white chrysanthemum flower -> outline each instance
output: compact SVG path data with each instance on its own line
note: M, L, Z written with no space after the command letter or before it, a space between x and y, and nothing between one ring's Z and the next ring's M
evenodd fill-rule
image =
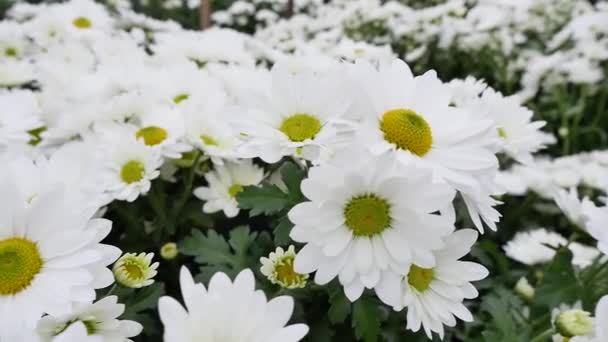
M0 293L0 340L23 329L32 330L40 317L45 313L52 315L64 315L70 312L74 303L84 303L92 301L95 297L95 289L106 287L113 283L112 272L106 267L119 257L120 249L98 243L108 235L111 229L111 222L104 219L91 219L94 212L88 208L81 208L78 202L69 200L62 187L38 194L29 206L25 207L12 183L3 183L0 188Z
M113 272L117 283L123 286L131 288L139 288L148 286L154 283L154 276L156 276L159 264L158 262L152 263L152 258L154 257L154 253L142 253L138 254L132 253L126 253L114 263Z
M238 135L225 117L227 109L226 104L226 95L218 90L214 90L207 93L203 99L198 100L194 99L183 104L180 109L184 114L186 125L186 139L188 143L204 152L205 155L210 157L214 164L223 164L223 159L236 160L236 150L240 142Z
M182 142L185 132L185 126L184 119L180 112L169 107L166 107L157 103L154 107L149 108L150 110L133 117L129 122L137 127L126 126L132 129L135 138L142 141L148 146L159 149L164 156L171 158L180 158L181 153L191 150L191 147Z
M445 181L460 192L477 228L483 231L480 215L489 227L495 231L500 214L492 207L499 202L489 196L496 192L494 180L498 166L498 162L494 154L496 134L492 120L480 118L467 110L450 106L452 94L448 87L441 82L434 71L430 71L421 76L414 77L408 66L402 61L396 60L391 64L381 64L378 70L368 63L357 63L353 69L353 75L362 89L361 96L366 98L368 115L359 129L357 139L375 154L390 152L402 163L413 163L417 166L432 170L434 178Z
M557 205L568 219L572 223L581 229L585 229L588 219L586 214L594 205L592 201L587 197L585 197L581 200L579 200L578 192L576 188L572 188L568 191L561 189L557 189L554 194L553 198Z
M48 15L59 21L69 34L77 37L97 34L110 31L114 22L103 6L93 1L87 0L72 0L61 4L51 7Z
M432 339L432 332L437 332L442 339L444 334L444 325L451 327L456 326L456 318L470 323L473 319L472 314L462 303L464 299L471 299L477 297L478 292L471 283L485 278L489 273L485 267L476 263L458 260L467 254L477 239L478 233L471 229L463 229L455 232L444 239L446 244L442 249L433 252L437 263L432 267L422 267L413 263L406 274L383 273L380 285L376 288L376 292L381 300L390 305L398 312L407 306L407 329L418 331L421 325L429 339Z
M81 342L106 342L102 336L91 335L93 336L88 335L87 328L83 322L75 322L69 326L66 330L57 336L51 341L56 342L72 342L76 341Z
M158 150L149 147L143 144L143 142L134 140L129 137L123 137L121 141L115 141L106 158L106 163L104 173L105 186L106 192L116 199L120 200L133 201L141 194L146 194L149 190L151 186L151 181L160 175L159 169L162 164L162 159Z
M239 212L238 204L236 200L236 196L246 186L259 184L264 177L264 169L254 164L251 159L235 162L226 162L221 165L216 165L215 169L205 174L205 178L208 184L207 186L199 187L194 190L194 195L205 202L202 209L206 213L214 213L222 210L227 217L235 217Z
M322 286L338 276L348 298L353 301L360 297L365 288L374 288L378 283L382 272L402 272L413 262L426 267L432 267L436 264L432 251L438 249L443 245L442 238L454 231L453 221L445 216L432 214L451 205L454 193L446 184L434 184L427 173L413 168L406 171L388 153L380 157L364 156L357 150L356 154L340 153L352 164L340 163L344 168L327 164L310 169L308 178L301 183L302 192L310 200L294 206L287 216L295 224L290 236L295 241L307 244L298 252L295 261L295 271L302 274L316 272L314 281Z
M483 93L480 99L479 103L487 113L487 117L493 120L497 128L502 150L512 158L522 163L526 164L532 162L532 154L543 148L547 145L555 142L555 138L547 136L540 129L545 126L546 121L532 121L533 112L520 104L520 99L515 96L506 97L490 88L488 88Z
M143 329L142 325L134 321L117 319L125 310L125 304L117 304L117 296L109 296L91 304L76 304L72 312L66 315L56 316L49 315L42 318L38 323L37 330L40 336L42 342L55 342L59 336L66 332L73 324L82 323L86 329L86 336L100 336L104 342L132 342L129 338L139 335Z
M29 62L23 61L17 61L12 59L10 60L6 60L0 61L0 86L14 87L22 85L32 81L35 79L35 74L33 66Z
M567 246L573 254L573 264L582 268L586 267L592 264L594 259L600 254L597 249L574 242L569 243L564 237L557 233L541 228L530 231L518 232L513 239L502 247L508 257L521 263L528 265L532 265L546 263L552 260L555 254L555 248L562 246Z
M294 306L293 299L287 296L276 297L268 302L264 293L260 290L255 291L255 282L253 272L247 269L241 272L232 283L226 274L219 272L212 277L207 290L203 284L196 284L188 270L184 266L180 273L180 285L187 311L174 299L170 297L162 297L159 301L159 313L165 329L164 336L164 342L228 341L233 342L293 342L301 340L309 330L305 324L297 324L285 326L293 311Z
M307 274L300 274L294 271L294 260L296 255L295 248L292 244L286 251L281 247L277 247L275 251L270 253L269 258L263 257L260 260L262 265L260 269L261 273L265 275L273 284L277 284L281 287L291 289L298 288L302 288L306 286L309 275Z
M350 100L342 90L344 81L338 76L338 70L321 74L315 73L310 70L304 70L300 73L291 73L288 62L275 64L271 72L271 84L255 84L255 88L248 89L241 96L241 105L246 109L235 124L244 141L239 150L240 156L248 158L259 157L267 163L277 162L284 156L292 156L314 161L323 157L346 140L350 124L341 119L346 115Z
M586 227L588 232L598 241L597 245L599 250L608 255L608 231L606 228L606 222L608 222L608 206L600 207L590 206L585 209L586 216L590 219L589 220Z

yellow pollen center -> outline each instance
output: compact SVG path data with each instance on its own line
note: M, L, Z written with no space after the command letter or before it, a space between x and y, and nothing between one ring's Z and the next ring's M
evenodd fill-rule
M408 283L413 287L419 291L422 292L428 289L431 283L434 278L434 273L433 269L427 269L419 267L415 265L412 265L407 276Z
M219 145L217 141L213 138L207 135L201 135L200 138L202 142L206 145L211 146L217 146Z
M295 272L293 267L294 257L292 256L286 256L275 265L274 270L274 274L277 280L284 284L285 286L289 286L302 283L305 279L305 276Z
M279 129L282 132L293 142L301 142L309 139L313 139L320 130L321 128L321 123L317 118L311 115L303 113L298 113L286 118L282 123Z
M16 57L18 53L17 49L13 47L7 47L4 52L5 56L10 57Z
M88 29L92 27L92 23L88 18L84 17L79 17L75 19L72 22L74 26L80 29Z
M137 139L143 138L146 145L151 146L157 145L163 142L167 137L167 131L160 127L154 126L149 126L141 129L135 134Z
M135 160L131 160L122 166L121 173L121 178L125 183L129 184L140 181L144 176L145 172L145 168L143 163L139 161Z
M183 93L178 95L173 98L174 103L178 104L183 101L188 99L189 98L189 94L187 94Z
M380 122L380 128L384 135L384 139L389 142L396 145L400 149L407 150L419 156L425 155L430 149L433 143L431 128L425 119L412 110L406 109L394 109L384 113Z
M43 262L38 250L36 243L22 238L8 238L10 239L0 240L0 297L14 295L29 287L34 278L42 269Z
M390 204L384 199L372 194L365 194L351 198L344 208L345 225L351 230L355 236L370 237L381 233L390 226L391 222L390 209Z
M237 194L244 190L244 189L243 185L239 184L233 184L228 190L229 195L233 198L236 197Z

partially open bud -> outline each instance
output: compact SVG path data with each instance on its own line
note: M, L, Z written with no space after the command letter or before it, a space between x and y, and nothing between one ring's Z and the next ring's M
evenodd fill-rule
M516 284L514 289L516 294L520 296L522 298L526 300L530 300L534 297L535 293L535 290L528 281L526 277L523 277L519 279L519 280Z
M172 260L176 258L178 254L178 249L176 243L172 242L168 242L163 245L160 250L160 254L163 259L168 260Z
M581 336L589 334L593 329L593 320L589 312L577 309L573 309L562 312L555 318L555 327L558 333L565 337Z

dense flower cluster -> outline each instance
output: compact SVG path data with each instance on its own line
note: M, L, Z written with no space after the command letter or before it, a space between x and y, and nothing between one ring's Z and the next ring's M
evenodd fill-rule
M393 2L357 1L309 2L307 12L248 35L221 28L192 31L136 14L123 4L115 4L112 11L90 0L73 0L52 5L16 5L0 26L0 196L0 341L128 341L141 333L171 342L196 341L264 342L299 341L317 330L303 304L326 296L353 311L353 322L380 317L379 305L401 312L399 324L432 340L434 333L443 339L461 321L472 322L476 307L465 301L480 296L473 282L485 280L494 261L507 273L509 262L491 239L504 233L513 238L502 246L505 254L531 270L566 255L573 275L606 264L608 207L603 196L608 192L608 158L604 150L553 159L534 156L558 141L524 103L545 87L571 82L595 86L603 80L608 28L608 6L559 1L560 10L553 1L507 3L451 1L423 9ZM514 62L504 67L507 75L522 75L518 94L471 77L442 81L435 70L418 70L432 43L445 50L475 52L490 49L503 51ZM601 288L584 308L561 312L548 332L571 341L603 341L608 335L603 325L593 323L591 309L599 321L608 315L608 306ZM561 216L567 222L516 233L520 211L499 212L499 205L521 195L539 202L538 213ZM240 0L228 10L236 19L257 13ZM522 46L532 35L549 42L540 50ZM403 57L417 68L396 57L395 40L403 41L409 52ZM526 300L533 301L534 289L522 272L515 272L527 289ZM354 323L357 338L374 341L374 332L364 332ZM216 13L215 20L232 25L225 13ZM179 264L201 266L194 279L189 269ZM164 325L162 334L154 324L158 316ZM181 292L185 307L173 298ZM540 290L544 274L536 272ZM585 236L579 243L571 230ZM153 263L153 251L163 259ZM511 226L500 225L502 215Z

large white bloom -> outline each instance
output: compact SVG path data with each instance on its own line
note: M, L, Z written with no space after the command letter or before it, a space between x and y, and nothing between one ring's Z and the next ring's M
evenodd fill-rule
M311 70L303 70L299 72L291 72L288 62L275 64L271 72L271 80L269 84L263 82L248 89L240 95L241 105L245 108L235 124L242 136L245 143L240 149L241 157L259 157L269 163L277 162L284 156L293 156L315 161L324 156L345 141L350 124L341 119L346 115L350 100L344 90L343 80L339 75L339 69L320 74L315 73Z
M310 201L298 204L288 214L290 219L295 225L290 235L293 240L306 244L297 254L294 265L296 272L303 274L315 272L315 282L322 285L338 276L348 298L353 301L360 297L365 287L372 288L376 286L383 271L400 273L413 262L425 267L435 267L435 259L432 252L443 245L442 239L454 229L452 221L448 218L434 213L449 206L455 193L446 185L432 183L429 174L413 168L405 170L389 155L374 157L360 153L350 154L344 151L344 160L350 160L352 164L340 163L343 167L327 164L310 169L308 178L301 183L302 192Z
M414 77L410 69L403 61L396 60L391 64L380 64L379 70L367 63L357 63L353 69L353 76L361 87L361 96L367 98L366 109L368 113L359 129L357 139L375 154L390 152L401 162L405 164L412 163L417 166L432 170L434 179L447 182L461 193L473 220L479 230L483 232L483 226L479 218L480 215L486 224L494 230L500 214L492 207L499 202L489 197L496 192L494 180L498 165L494 152L496 140L496 129L492 120L480 118L467 110L450 106L452 95L450 89L440 81L434 71L430 71L421 76Z
M117 304L117 296L108 296L94 303L81 304L75 305L74 311L66 315L58 316L49 315L42 318L38 323L37 330L40 335L42 342L47 342L56 341L58 335L65 333L68 328L76 323L82 323L86 328L86 336L98 336L102 338L104 342L123 342L132 341L129 337L137 336L143 329L142 325L133 321L116 319L125 311L125 304Z
M95 289L106 287L113 282L112 272L106 267L119 257L121 251L115 247L98 243L110 233L111 222L104 219L90 219L94 213L90 208L82 208L78 202L69 199L62 187L36 195L28 207L23 203L9 179L0 184L0 277L0 340L17 331L34 329L36 323L43 313L54 315L62 315L70 313L74 303L84 303L92 301L95 297Z
M458 260L467 254L477 239L477 232L471 229L463 229L457 231L445 238L445 246L439 250L433 252L437 263L432 267L422 267L413 263L406 274L383 273L380 285L375 289L378 296L386 303L393 306L397 312L407 306L407 328L413 331L418 331L422 327L428 337L432 339L432 332L437 332L442 339L444 334L444 325L451 327L456 326L456 318L469 322L473 321L472 313L462 304L464 299L471 299L477 297L478 292L471 282L483 279L488 276L488 270L482 265L467 261Z
M289 320L294 308L293 298L286 296L277 297L267 302L265 294L260 290L255 290L255 281L253 273L247 269L241 272L232 283L226 274L219 272L212 277L207 290L204 285L195 283L189 271L184 266L180 273L180 283L182 295L188 312L174 299L170 297L162 297L159 301L159 313L165 329L164 336L164 342L186 342L209 341L242 342L293 342L301 340L309 330L305 324L286 325Z

